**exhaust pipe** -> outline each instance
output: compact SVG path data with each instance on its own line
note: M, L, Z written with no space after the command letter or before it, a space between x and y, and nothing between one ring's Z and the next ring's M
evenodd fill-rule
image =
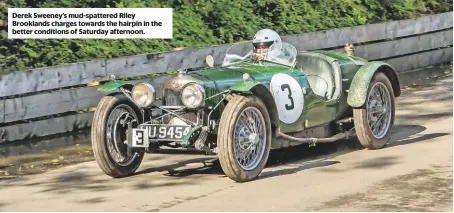
M288 140L292 141L293 142L305 144L305 143L314 145L317 143L328 143L337 141L343 139L347 139L355 135L354 130L355 129L352 129L348 131L343 133L338 134L328 138L299 138L293 137L289 135L279 132L278 137Z

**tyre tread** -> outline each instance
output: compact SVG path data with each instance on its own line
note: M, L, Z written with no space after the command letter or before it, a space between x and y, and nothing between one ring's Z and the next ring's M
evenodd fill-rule
M391 83L385 74L381 72L377 72L374 76L371 81L371 85L372 85L379 81L385 84L387 88L390 95L391 100L391 111L392 109L391 122L387 134L383 138L379 140L374 138L369 127L367 115L367 97L364 105L360 108L354 108L353 111L354 123L356 134L361 145L365 148L373 150L374 149L381 149L387 144L391 137L393 124L394 124L395 114L395 104L393 88ZM367 93L368 95L371 88L369 86L369 90Z
M143 158L143 154L141 154L137 160L137 163L131 167L124 168L114 165L111 158L108 153L106 144L105 139L105 123L107 120L110 112L115 106L115 104L122 100L117 96L104 96L99 102L95 112L93 118L91 133L91 137L93 153L96 161L98 165L104 173L112 177L117 178L129 176L135 172L140 165Z
M220 120L218 136L219 158L221 166L224 172L228 177L237 182L244 182L249 181L257 177L260 173L267 161L269 154L271 135L271 128L270 119L265 104L258 98L254 96L245 96L235 95L229 102L224 109ZM248 105L256 105L261 112L264 118L267 130L267 138L268 140L265 145L265 152L259 165L255 170L246 172L239 166L235 158L232 138L229 136L233 134L236 119L242 111Z

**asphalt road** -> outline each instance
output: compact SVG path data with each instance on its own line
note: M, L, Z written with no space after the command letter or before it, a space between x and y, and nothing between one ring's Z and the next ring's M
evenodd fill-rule
M94 161L70 166L40 174L0 181L0 211L453 211L452 164L452 135L453 125L452 76L423 88L406 92L397 101L397 121L392 142L383 149L374 151L362 149L356 141L346 141L330 144L321 144L311 148L304 146L272 152L269 164L258 180L246 183L235 183L223 175L219 165L212 157L194 154L149 154L136 176L120 179L112 179L102 173Z

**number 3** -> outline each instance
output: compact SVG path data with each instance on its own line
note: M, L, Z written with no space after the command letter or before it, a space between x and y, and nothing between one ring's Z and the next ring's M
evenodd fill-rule
M301 86L299 82L296 78L284 73L277 73L271 78L270 85L270 91L272 92L275 103L277 108L280 121L287 124L292 124L298 120L303 112L304 108L304 95L302 91Z
M292 93L289 85L287 84L282 84L281 86L281 90L284 91L286 89L288 89L288 97L290 100L291 104L290 106L287 104L285 104L285 108L288 110L290 110L294 109L294 101L292 97Z
M145 133L142 131L137 131L136 134L137 137L138 135L137 140L137 145L141 146L144 145L143 134Z

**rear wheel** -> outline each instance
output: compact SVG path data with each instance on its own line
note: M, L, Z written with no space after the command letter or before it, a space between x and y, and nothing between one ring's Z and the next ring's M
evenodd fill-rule
M372 149L379 149L385 146L388 141L390 140L395 117L395 104L394 95L391 83L384 73L379 72L375 74L370 84L366 101L363 107L354 109L353 113L356 132L360 142L365 148Z
M231 179L237 182L245 182L255 179L261 172L265 166L269 156L271 140L271 126L269 114L263 102L258 98L254 96L234 96L229 102L223 112L221 117L217 141L219 153L219 160L224 173Z
M130 125L133 128L137 127L140 122L138 109L125 97L121 95L115 96L106 96L102 98L97 107L93 118L91 136L93 150L95 158L100 168L108 175L112 177L122 177L132 175L138 168L143 160L144 154L143 152L127 146L126 142L127 138L127 130Z

